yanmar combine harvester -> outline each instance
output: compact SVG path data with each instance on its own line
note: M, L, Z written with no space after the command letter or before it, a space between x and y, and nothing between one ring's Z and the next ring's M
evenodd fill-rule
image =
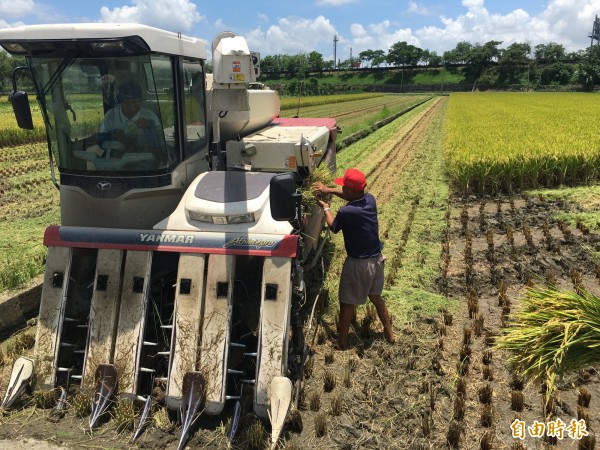
M259 69L259 55L249 51L246 40L227 31L212 41L213 76L205 74L206 52L201 40L137 24L92 24L24 26L0 31L0 45L9 53L26 57L27 65L13 70L13 91L10 97L20 127L33 129L28 94L16 86L31 79L45 124L52 180L60 192L61 225L47 228L44 241L48 251L33 359L22 357L17 360L1 407L8 410L27 387L71 393L79 388L95 391L90 426L94 427L116 397L127 397L150 405L158 389L168 409L181 411L182 432L180 446L186 442L190 425L201 414L240 413L239 399L250 391L255 414L271 421L275 446L304 360L304 325L299 310L307 301L304 271L318 261L322 247L323 216L320 208L303 206L298 190L307 186L315 169L323 164L335 171L335 119L279 119L279 99L273 90L253 89ZM127 100L139 102L146 112L129 117L131 130L128 140L108 126L104 116L112 109L123 115ZM152 127L141 119L153 118Z

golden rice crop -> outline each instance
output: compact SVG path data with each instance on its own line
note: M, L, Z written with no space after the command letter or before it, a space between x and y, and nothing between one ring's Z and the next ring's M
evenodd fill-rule
M600 362L600 298L585 291L578 293L562 291L554 287L530 287L521 301L523 308L515 313L503 335L496 340L496 347L509 351L508 362L514 367L519 375L535 380L547 379L549 383L553 384L555 376L561 376L566 372L588 367Z
M460 93L451 95L448 107L445 146L450 178L456 188L463 192L492 192L541 186L571 185L591 182L600 179L600 138L595 129L600 117L600 105L594 95L583 93Z

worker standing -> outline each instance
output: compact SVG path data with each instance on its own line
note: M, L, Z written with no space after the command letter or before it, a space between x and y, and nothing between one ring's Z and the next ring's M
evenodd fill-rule
M365 175L359 170L352 168L346 171L344 176L334 180L335 185L340 185L342 189L329 187L321 183L315 183L314 188L324 194L333 194L347 201L346 205L342 206L334 218L328 203L320 200L327 224L334 234L342 230L347 256L342 269L339 286L339 298L340 306L338 338L336 348L342 350L347 349L349 329L356 306L365 304L367 296L375 307L384 329L384 336L389 343L395 343L394 335L389 314L382 296L384 281L384 264L385 258L382 253L383 245L379 238L379 231L376 201L373 195L364 191L367 184Z

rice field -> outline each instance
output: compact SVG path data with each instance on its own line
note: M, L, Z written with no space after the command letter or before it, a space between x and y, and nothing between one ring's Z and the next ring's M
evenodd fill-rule
M464 193L484 193L519 190L541 186L550 187L594 182L600 178L600 136L597 132L597 125L600 119L600 103L594 94L580 93L457 93L450 96L446 129L445 147L447 156L449 177L455 188Z

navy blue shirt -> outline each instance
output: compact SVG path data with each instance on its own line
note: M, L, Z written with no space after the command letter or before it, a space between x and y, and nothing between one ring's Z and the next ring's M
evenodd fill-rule
M365 259L376 256L381 253L383 245L380 240L378 230L377 208L375 199L371 194L367 193L362 198L349 202L340 208L332 224L331 229L334 233L343 232L344 242L347 254L353 258Z

